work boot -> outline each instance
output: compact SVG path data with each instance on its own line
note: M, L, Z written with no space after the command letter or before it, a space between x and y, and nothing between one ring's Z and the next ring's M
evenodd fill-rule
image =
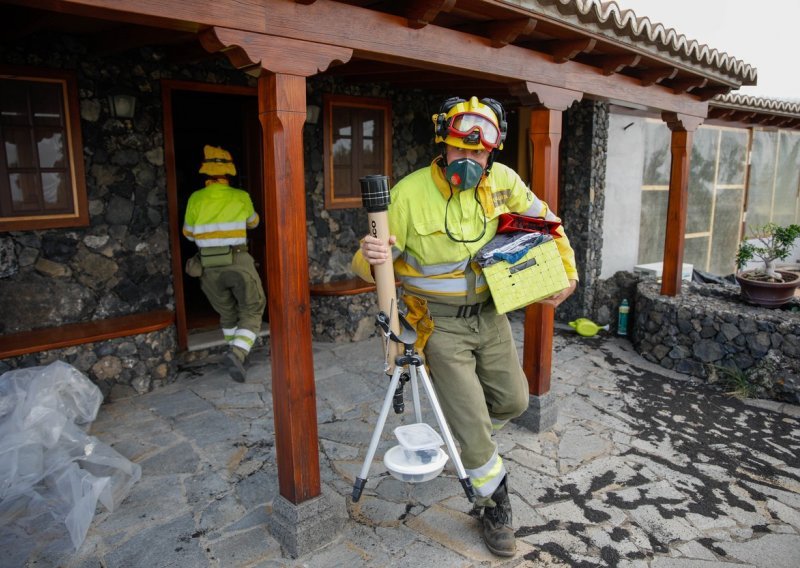
M245 381L246 373L243 362L235 352L231 348L225 355L223 361L225 368L232 379L237 382L242 383Z
M482 534L487 548L496 555L507 557L513 556L516 551L516 542L514 532L512 528L512 511L508 493L506 476L485 505L482 518Z

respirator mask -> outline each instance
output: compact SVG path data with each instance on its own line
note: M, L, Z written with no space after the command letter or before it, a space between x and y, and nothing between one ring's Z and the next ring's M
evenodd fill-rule
M447 164L445 171L445 178L451 186L462 190L474 188L478 185L484 172L483 166L474 160L467 158L460 158Z

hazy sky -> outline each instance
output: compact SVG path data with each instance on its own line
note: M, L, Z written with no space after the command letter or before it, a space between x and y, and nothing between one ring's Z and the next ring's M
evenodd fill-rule
M800 35L800 0L614 0L622 8L631 9L640 17L646 16L652 21L674 28L678 33L726 53L756 68L758 73L758 84L754 87L741 87L736 93L785 99L800 100L800 63L795 41Z

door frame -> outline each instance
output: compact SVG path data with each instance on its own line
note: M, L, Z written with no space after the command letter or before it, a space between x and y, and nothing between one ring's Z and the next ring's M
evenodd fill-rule
M164 162L166 174L172 276L175 305L178 349L184 352L188 347L188 332L183 281L183 259L181 255L180 243L182 222L179 218L179 209L175 154L175 142L172 101L173 91L187 91L258 97L257 87L213 84L189 81L161 79L164 144Z

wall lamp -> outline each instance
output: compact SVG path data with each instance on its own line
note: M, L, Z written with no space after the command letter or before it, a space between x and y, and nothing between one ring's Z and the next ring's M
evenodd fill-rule
M108 96L110 110L113 117L125 119L129 119L134 117L135 111L136 99L135 95L124 93L113 93Z

